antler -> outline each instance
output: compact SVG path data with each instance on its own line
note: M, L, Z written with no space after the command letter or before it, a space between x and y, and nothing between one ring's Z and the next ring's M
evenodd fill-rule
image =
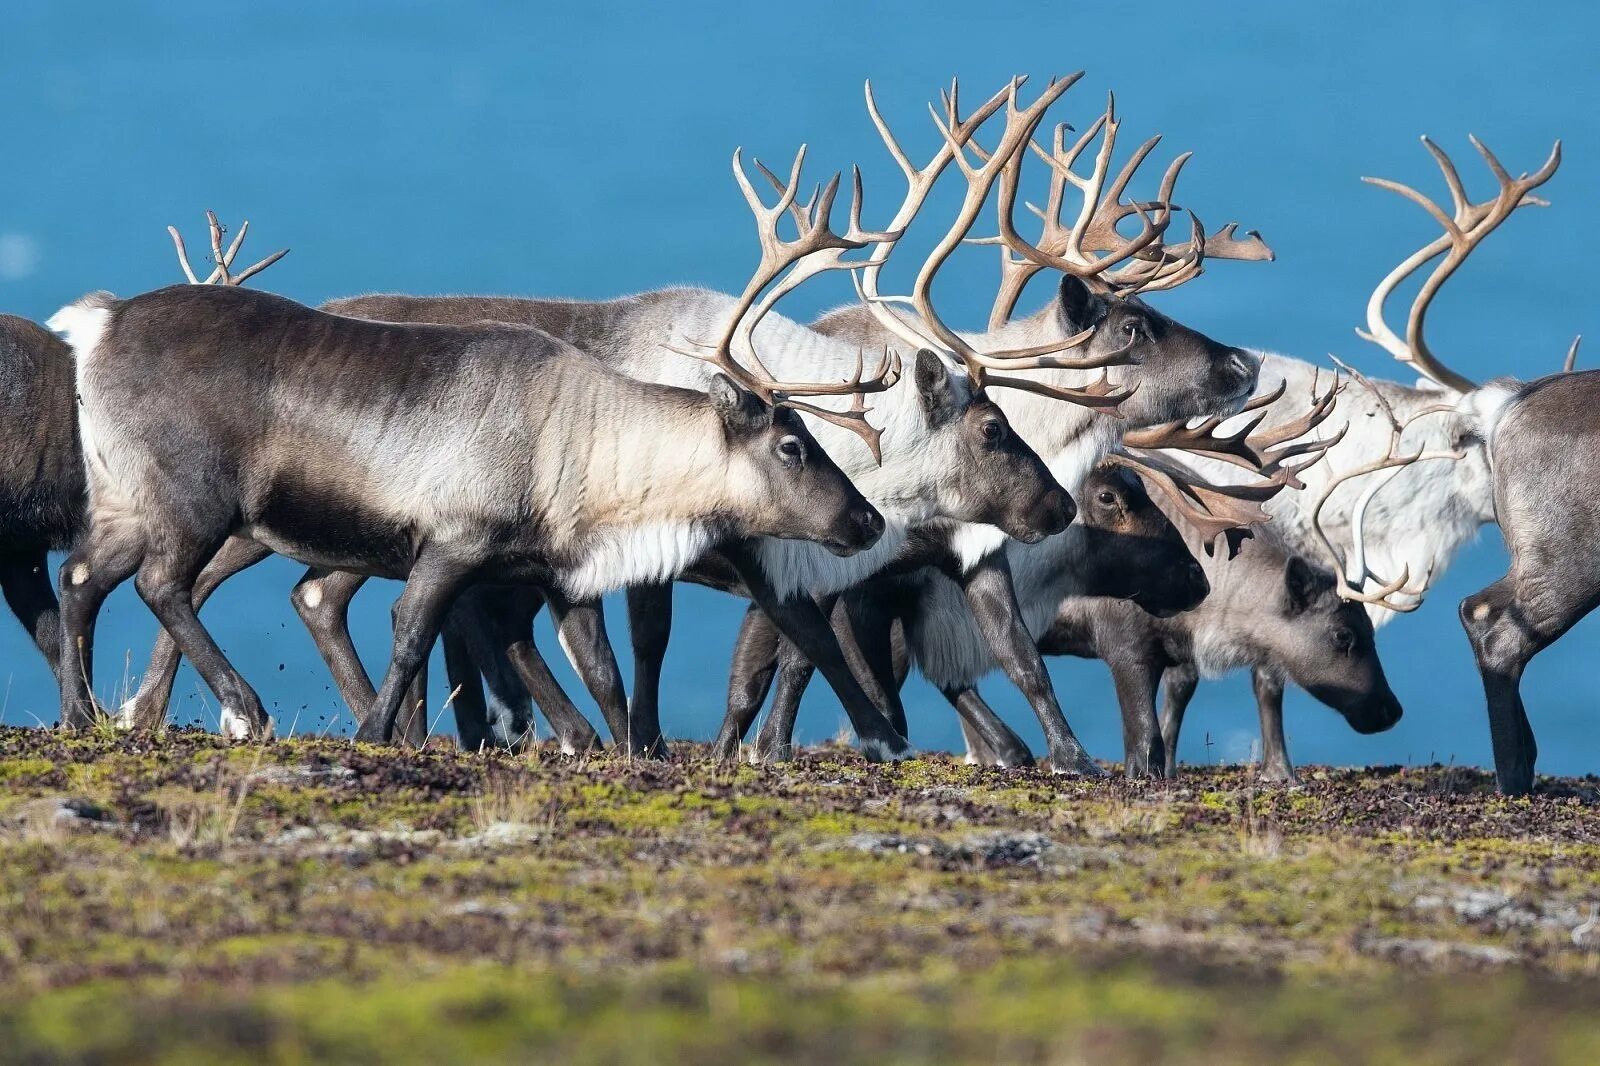
M1332 477L1324 486L1311 510L1312 527L1341 580L1337 589L1338 595L1345 600L1407 613L1419 607L1432 575L1424 574L1421 587L1407 588L1410 577L1409 566L1404 567L1397 578L1386 582L1371 572L1366 562L1364 524L1367 511L1378 493L1406 467L1418 462L1443 459L1460 460L1464 452L1418 450L1409 454L1401 453L1400 446L1405 429L1421 417L1454 411L1452 404L1430 405L1400 420L1387 400L1365 376L1335 359L1336 363L1372 394L1390 427L1390 441L1383 456ZM1351 552L1347 559L1336 549L1321 520L1323 508L1339 487L1358 478L1376 475L1359 496L1351 515ZM1398 593L1415 597L1415 603L1401 603L1391 599ZM1379 587L1373 592L1362 591L1368 579L1378 582Z
M1328 439L1286 444L1318 427L1330 415L1343 384L1335 377L1332 385L1319 395L1315 379L1312 384L1310 409L1287 424L1268 430L1259 429L1269 407L1284 397L1288 383L1250 400L1239 413L1248 417L1233 431L1218 433L1226 418L1211 417L1192 425L1181 421L1123 433L1123 445L1135 451L1113 459L1145 476L1149 484L1166 496L1180 516L1200 533L1209 546L1218 534L1259 524L1271 519L1260 505L1285 488L1305 488L1298 475L1325 456L1326 451L1343 438L1347 426ZM1177 452L1219 460L1255 472L1262 480L1246 485L1220 485L1201 479L1182 466L1155 455L1151 451ZM1290 465L1288 459L1309 455L1303 462Z
M214 268L202 283L190 264L182 236L176 227L169 225L167 229L175 246L181 268L190 284L218 284L226 286L238 286L269 267L288 254L289 248L282 249L233 276L229 272L247 234L250 222L244 221L225 251L222 246L222 238L225 231L214 212L207 210L206 214L209 230Z
M1114 389L1105 378L1084 388L1070 388L991 372L1032 369L1103 369L1130 361L1124 351L1082 359L1067 358L1059 354L1078 345L1092 335L1092 329L1052 343L1021 349L980 352L942 320L932 299L931 288L938 271L967 237L992 188L1014 169L1013 162L1025 150L1048 108L1082 76L1080 72L1052 82L1036 101L1025 107L1018 106L1018 91L1025 79L1014 78L1006 90L964 121L959 115L957 82L942 96L943 112L930 107L944 146L929 164L918 169L909 160L879 112L868 85L868 110L885 144L905 175L908 183L907 205L920 205L935 178L953 162L966 178L966 192L957 216L921 266L909 296L884 296L878 291L878 279L888 250L882 246L855 271L859 296L884 328L912 345L951 353L964 363L975 387L994 385L1029 391L1112 411L1130 393ZM1005 107L1004 124L992 149L985 150L972 139L982 121L997 110L1001 102ZM900 314L893 305L909 306L916 316ZM895 222L902 226L908 219L905 206Z
M755 190L742 164L742 150L734 150L732 161L734 176L756 219L762 258L736 303L721 334L713 342L691 341L701 352L666 345L672 351L710 363L770 404L802 411L859 435L881 463L881 432L867 423L864 394L886 391L898 381L902 372L899 357L888 349L871 377L865 377L864 357L859 354L855 374L843 383L787 382L776 379L757 354L753 339L755 328L781 297L818 272L849 267L842 254L893 237L860 230L861 185L856 175L849 231L843 237L831 229L831 215L840 180L837 174L802 206L796 202L806 150L803 145L796 154L787 183L781 183L778 202L768 207ZM795 401L796 396L848 395L856 399L844 412ZM778 222L787 212L795 221L798 235L790 241L778 235ZM760 171L774 178L763 166Z
M1468 137L1496 178L1500 189L1494 198L1477 204L1469 201L1457 170L1447 155L1426 136L1421 141L1439 166L1451 196L1453 214L1448 214L1434 201L1406 185L1386 179L1366 177L1362 181L1393 191L1422 206L1446 232L1405 259L1375 289L1366 308L1367 330L1356 329L1359 336L1378 345L1431 380L1453 391L1464 392L1475 388L1473 381L1443 365L1434 355L1424 339L1424 322L1430 302L1443 284L1465 260L1474 247L1522 205L1549 206L1547 201L1531 195L1531 191L1548 181L1561 162L1561 142L1557 139L1544 165L1535 173L1512 179L1492 152L1474 137ZM1447 253L1426 280L1410 308L1404 341L1384 321L1384 304L1397 285L1441 253Z
M998 198L999 235L972 242L1002 247L1002 280L988 320L991 330L1007 322L1027 284L1037 272L1047 267L1078 276L1107 291L1125 295L1176 287L1201 273L1205 257L1271 261L1275 256L1255 230L1245 240L1236 237L1237 223L1230 223L1214 236L1208 238L1199 219L1191 213L1191 240L1170 246L1160 243L1177 207L1171 199L1177 180L1190 152L1176 157L1165 172L1155 202L1123 202L1123 196L1136 171L1160 141L1159 134L1140 145L1107 186L1107 178L1120 125L1115 112L1114 95L1108 94L1107 110L1070 147L1065 143L1066 124L1057 125L1049 153L1030 142L1029 148L1050 167L1051 177L1045 206L1026 205L1044 224L1039 243L1028 242L1015 229L1014 213L1023 160L1021 153L1010 164ZM1104 134L1090 174L1082 177L1073 167L1090 142L1099 134ZM1066 187L1070 184L1082 194L1082 206L1070 225L1062 220ZM1139 218L1139 232L1131 237L1121 234L1117 226L1130 216Z

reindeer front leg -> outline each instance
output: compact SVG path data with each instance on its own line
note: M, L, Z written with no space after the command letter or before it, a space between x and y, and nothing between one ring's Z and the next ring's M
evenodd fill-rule
M407 693L439 633L446 612L477 570L477 564L457 557L445 549L425 547L418 557L394 610L394 638L391 662L373 705L356 734L356 740L371 743L389 743L393 736L399 712Z
M1062 713L1038 646L1023 621L1013 584L1009 564L1003 552L994 552L958 578L969 607L990 650L1007 675L1028 700L1040 722L1047 740L1049 765L1055 772L1100 777L1105 772L1094 762L1075 735Z

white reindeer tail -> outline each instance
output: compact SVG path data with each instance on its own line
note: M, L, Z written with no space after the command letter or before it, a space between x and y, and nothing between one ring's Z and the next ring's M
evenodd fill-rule
M1512 405L1522 394L1523 386L1518 382L1507 380L1498 380L1466 393L1457 403L1457 411L1476 422L1476 431L1486 445L1492 448L1494 434L1499 424Z
M50 329L62 335L73 350L81 371L85 359L93 355L103 335L112 310L118 302L113 294L102 290L87 294L57 311L46 323Z

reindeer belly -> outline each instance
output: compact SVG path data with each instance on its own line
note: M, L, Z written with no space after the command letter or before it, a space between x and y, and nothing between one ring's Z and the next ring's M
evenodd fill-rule
M289 472L278 475L247 516L246 534L274 551L307 564L382 576L403 578L411 568L417 544L414 528L398 521L360 492L351 492L326 481Z

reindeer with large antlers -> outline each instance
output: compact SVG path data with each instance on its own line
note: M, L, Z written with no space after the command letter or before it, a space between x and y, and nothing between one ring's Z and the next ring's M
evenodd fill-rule
M1337 569L1339 596L1363 604L1376 627L1419 606L1429 586L1484 524L1495 521L1497 468L1493 472L1487 431L1509 393L1495 385L1480 389L1436 358L1424 338L1425 315L1436 292L1483 239L1520 207L1544 205L1532 192L1551 178L1561 159L1559 142L1537 172L1513 179L1488 149L1473 141L1499 184L1494 198L1473 203L1452 161L1426 137L1423 144L1439 166L1452 199L1449 213L1411 188L1383 180L1366 179L1421 204L1446 230L1408 257L1383 279L1366 305L1366 328L1358 331L1422 376L1416 386L1358 376L1364 387L1341 393L1328 424L1343 427L1343 437L1327 447L1327 460L1305 473L1306 492L1285 493L1264 506L1273 516L1273 529L1297 552ZM1270 736L1282 736L1282 681L1258 672L1256 686L1269 755L1268 772L1287 774L1287 756L1273 769ZM1263 352L1262 387L1305 388L1322 370L1306 362ZM1406 327L1398 332L1385 324L1384 307L1399 285L1435 259L1440 259L1411 304ZM1199 676L1176 670L1168 673L1166 717L1181 716ZM1267 407L1266 426L1286 424L1292 412L1279 402ZM1527 783L1514 772L1501 772L1502 786L1527 788ZM1193 465L1218 477L1228 477L1227 468L1201 461ZM1501 731L1516 740L1524 736L1524 722L1508 712L1516 727Z
M1197 221L1183 246L1161 243L1176 209L1171 200L1183 156L1167 168L1157 202L1129 204L1123 200L1135 171L1156 145L1147 141L1113 179L1109 178L1118 124L1111 109L1081 142L1067 149L1058 130L1052 155L1015 131L962 165L969 189L961 214L916 276L909 297L883 297L869 271L861 272L865 307L832 313L815 325L819 330L860 345L881 343L885 335L951 352L966 360L1065 484L1076 486L1101 458L1118 447L1122 432L1180 418L1233 413L1245 400L1254 382L1255 360L1162 316L1136 295L1193 278L1206 257L1269 258L1265 245L1226 238L1208 243ZM1079 588L1093 538L1073 531L1034 547L1005 541L990 531L965 527L928 546L924 625L909 627L918 664L964 714L965 694L997 663L1025 694L1045 730L1050 766L1066 772L1099 772L1066 724L1035 643L1064 595ZM1063 275L1056 301L1039 314L974 335L956 332L941 320L931 294L934 276L960 243L1001 243L1008 274L995 306L1013 308L1027 280L1047 266ZM753 720L774 670L753 653L735 659L736 676L721 739L729 749ZM796 701L810 673L802 657L779 652L777 703L757 742L757 753L786 750ZM1023 164L1030 150L1048 163L1052 173L1044 236L1035 244L1021 237L1013 220ZM999 188L1000 237L972 241L968 235L991 189ZM1153 714L1138 752L1128 758L1131 773L1161 772ZM1228 526L1262 517L1239 499L1223 502L1228 490L1210 494ZM878 130L910 183L918 175L873 105ZM1104 134L1090 175L1081 177L1072 168L1093 134ZM1085 202L1071 225L1060 220L1068 183L1081 190ZM766 648L760 619L750 616L739 648ZM1139 234L1113 239L1117 220L1138 217ZM945 101L946 129L955 124L953 92ZM1168 477L1165 484L1193 499L1208 487L1180 489ZM883 305L914 310L885 319Z
M1528 661L1600 604L1600 515L1584 486L1600 454L1600 425L1594 413L1600 398L1600 374L1570 372L1574 350L1568 354L1567 371L1524 384L1502 381L1479 387L1435 356L1423 333L1429 302L1474 248L1519 207L1547 204L1532 192L1549 180L1561 162L1559 140L1540 169L1513 178L1487 148L1472 139L1499 186L1494 198L1474 203L1446 153L1423 140L1441 170L1452 201L1448 211L1411 187L1383 179L1366 179L1422 206L1446 232L1407 258L1384 279L1368 304L1366 337L1454 393L1454 415L1488 463L1494 512L1512 559L1506 576L1461 602L1460 617L1470 639L1485 688L1498 784L1503 792L1523 793L1532 789L1537 748L1518 686ZM1433 260L1438 260L1412 303L1403 340L1383 320L1383 306L1397 284Z
M75 349L89 491L89 527L61 572L63 723L77 726L94 719L92 623L107 593L137 571L138 591L217 696L230 735L259 735L271 728L260 702L197 619L195 578L227 536L242 536L307 563L407 580L396 609L392 664L357 734L364 740L390 740L404 696L450 605L464 588L485 581L557 588L581 601L636 581L668 580L720 539L764 536L809 538L844 556L870 548L883 533L883 519L828 457L789 405L795 395L840 393L834 382L778 381L738 344L747 316L763 314L763 293L821 243L814 233L789 246L765 247L758 273L710 343L708 355L751 387L715 372L702 392L627 378L548 334L524 326L417 326L344 318L234 286L182 285L123 300L95 293L59 311L51 323ZM858 728L873 757L903 756L906 746L869 704ZM184 406L140 404L138 392L153 373L194 399ZM469 422L399 417L396 412L451 409L465 402L474 409ZM893 367L879 381L852 380L851 391L888 387ZM653 447L637 438L644 425L657 437Z

